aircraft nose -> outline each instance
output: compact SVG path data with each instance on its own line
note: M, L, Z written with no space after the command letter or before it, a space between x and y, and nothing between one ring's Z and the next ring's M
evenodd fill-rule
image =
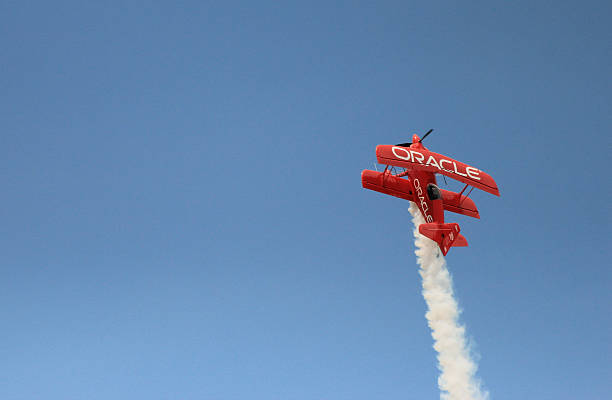
M412 143L417 143L421 140L419 136L417 134L413 134Z

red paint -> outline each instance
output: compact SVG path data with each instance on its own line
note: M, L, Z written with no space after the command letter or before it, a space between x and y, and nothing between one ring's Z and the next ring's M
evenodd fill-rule
M387 169L383 172L364 170L362 174L362 187L415 202L424 218L426 223L419 226L420 233L437 242L443 254L447 254L451 247L467 246L467 241L460 233L460 228L457 223L444 223L444 210L476 218L480 218L477 208L471 199L460 193L439 189L439 198L433 198L427 190L428 184L436 185L436 173L442 174L449 177L495 195L499 196L499 190L493 178L483 171L471 166L448 157L430 151L423 146L418 135L414 135L412 144L408 147L404 147L388 145L380 145L376 147L376 155L379 163L399 167L406 168L406 172L394 175Z

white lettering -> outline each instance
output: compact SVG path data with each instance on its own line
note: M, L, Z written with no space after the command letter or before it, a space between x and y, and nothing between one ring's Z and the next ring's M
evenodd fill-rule
M439 170L454 173L460 176L467 177L476 180L482 180L479 175L480 171L476 168L468 166L466 168L465 173L459 171L455 161L444 159L438 160L431 154L425 163L425 156L421 153L413 150L409 150L405 148L393 146L392 149L394 156L402 160L426 165L435 167ZM446 164L452 164L453 169L444 166ZM418 180L414 181L418 184Z
M480 171L478 169L471 167L467 166L466 171L469 177L476 180L480 180L481 178L478 176Z
M433 156L430 155L428 161L427 159L426 165L432 165L441 170L441 169L436 160Z
M455 162L453 162L454 168L454 172L459 175L462 176L466 177L468 175L459 172L457 169L457 166Z
M428 205L423 194L423 190L418 179L414 179L413 184L417 192L417 196L419 199L419 205L421 209L422 213L425 218L426 222L433 222L433 220L432 216L427 213L428 211Z
M411 161L411 158L410 153L407 149L400 147L394 147L396 146L392 147L392 151L395 156L400 159L406 160L407 161ZM398 150L401 151L405 152L405 155L401 155L397 153Z
M424 158L425 158L423 154L420 153L412 150L410 150L410 152L412 155L413 160L415 160L419 162L421 164L423 164Z
M424 212L426 213L428 210L428 206L425 200L424 196L419 196L420 202Z
M448 160L445 159L441 159L439 165L440 163L441 170L444 170L448 172L452 172L452 170L444 168L444 165L443 165L445 162L451 164L452 164L452 162Z

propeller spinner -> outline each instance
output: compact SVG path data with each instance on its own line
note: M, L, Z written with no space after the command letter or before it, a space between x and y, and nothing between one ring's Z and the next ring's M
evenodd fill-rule
M417 142L420 143L433 131L433 130L434 129L430 129L430 130L426 132L424 136ZM395 146L405 147L409 147L414 143L411 142L407 143L398 144Z

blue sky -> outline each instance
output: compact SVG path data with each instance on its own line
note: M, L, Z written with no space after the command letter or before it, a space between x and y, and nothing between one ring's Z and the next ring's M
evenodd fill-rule
M502 197L473 192L482 220L447 214L447 219L459 222L471 247L452 250L447 258L465 323L480 359L479 375L494 399L601 399L609 397L612 350L609 177L611 113L609 2L307 2L145 2L109 3L61 2L5 2L0 5L1 88L0 181L3 185L0 239L0 396L4 399L438 399L436 363L417 271L408 202L361 189L360 171L373 166L375 145L410 141L412 133L436 129L426 140L429 148L483 169L497 180Z

